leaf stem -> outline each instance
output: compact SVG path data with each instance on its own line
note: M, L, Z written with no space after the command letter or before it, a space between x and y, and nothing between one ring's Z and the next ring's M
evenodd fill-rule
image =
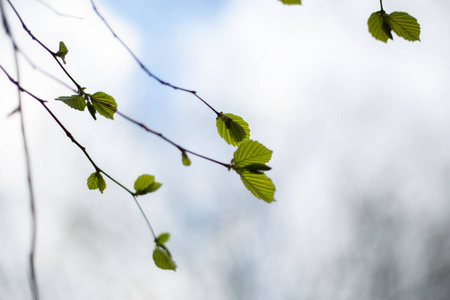
M52 56L56 61L60 67L68 77L75 85L77 88L78 91L81 87L73 78L64 67L58 59L56 55L56 53L51 50L44 44L30 31L26 25L18 12L11 2L12 1L8 0L7 1L13 10L20 22L23 28L33 40L34 40L49 53L52 55Z
M138 201L136 196L134 195L133 194L133 198L140 211L146 222L153 236L155 241L156 241L157 238L151 225L148 218L147 217Z
M119 182L101 169L97 168L96 170L102 173L111 180L119 186L125 190L129 193L130 193L139 209L144 219L154 238L155 240L156 238L156 236L153 229L151 224L145 213L142 208L137 199L135 194L134 193Z
M43 69L39 67L35 64L33 62L19 47L18 50L18 51L21 55L28 63L33 69L41 73L51 79L75 93L77 93L77 90L74 89L66 83L61 80Z
M59 16L64 17L77 19L81 20L84 18L80 17L71 15L63 13L62 13L58 11L53 7L47 3L42 0L36 0L40 3L46 7L54 13Z
M383 7L382 0L380 0L380 3L381 11L384 11Z

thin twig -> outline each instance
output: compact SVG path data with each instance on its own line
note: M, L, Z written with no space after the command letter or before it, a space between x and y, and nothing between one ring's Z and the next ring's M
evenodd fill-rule
M162 84L173 88L177 90L185 91L194 95L203 102L219 116L220 114L205 101L194 91L178 87L161 80L150 72L129 48L115 33L106 21L98 11L93 1L91 0L93 6L95 11L102 20L113 34L122 44L129 52L147 74L155 79ZM119 115L150 132L156 135L178 148L180 151L192 154L193 155L202 158L229 168L231 166L228 164L222 163L215 160L186 149L163 136L162 134L157 132L150 129L144 125L120 113ZM30 31L26 25L18 12L9 0L7 0L10 5L14 11L20 22L25 31L48 52L52 55L63 70L66 74L77 87L78 91L82 90L81 86L77 83L63 66L57 58L55 53L53 52L44 44Z
M33 182L31 172L31 167L30 156L28 148L28 144L26 134L24 120L21 91L18 87L18 110L20 117L20 122L23 144L25 157L27 177L28 188L32 223L31 221L32 226L31 243L30 248L29 261L30 283L33 296L34 300L39 300L39 291L37 282L37 278L35 268L35 253L36 249L37 229L37 222L34 192L33 186ZM20 75L18 63L17 53L16 50L14 55L16 67L18 82L20 82Z
M20 116L20 124L25 160L30 207L31 217L31 239L29 257L29 276L31 292L34 300L39 300L39 291L35 266L36 241L37 237L37 223L35 199L33 185L30 156L25 126L22 101L22 93L19 87L20 83L20 70L18 56L18 49L11 31L9 30L9 26L3 8L3 2L0 0L0 7L4 28L11 41L13 49L14 61L16 69L17 80L18 104L17 111Z
M232 166L229 164L223 163L205 156L199 154L189 150L177 144L171 140L165 137L164 135L149 128L145 125L139 122L138 122L122 113L118 111L116 111L116 113L125 119L131 122L149 132L159 137L177 148L182 152L185 152L204 159L215 163L223 166L229 169Z
M218 116L221 114L202 98L198 95L196 91L188 89L173 85L161 79L152 73L141 61L134 53L125 43L115 32L103 16L101 15L94 2L94 0L91 0L92 5L95 12L102 21L113 35L123 46L135 60L143 71L149 76L157 81L161 84L172 88L178 90L189 93L193 95L201 101L208 107Z
M73 18L81 20L84 18L76 16L75 16L67 14L61 13L54 8L52 6L45 2L41 0L36 0L40 3L49 9L57 15L63 17Z
M6 15L4 12L3 6L3 2L0 0L0 11L2 19L2 23L5 31L8 36L10 35L10 31L9 26L7 22Z
M23 28L27 34L49 53L53 57L64 72L75 85L77 87L77 91L81 89L81 87L72 77L58 59L56 53L51 50L44 44L30 31L26 25L18 12L10 0L7 0L7 1L13 10L20 22Z
M75 93L77 93L77 90L74 89L66 83L62 81L62 80L51 74L39 67L35 65L31 59L19 48L18 49L19 53L21 54L24 59L28 62L33 69L43 74L49 78L55 81L74 92Z

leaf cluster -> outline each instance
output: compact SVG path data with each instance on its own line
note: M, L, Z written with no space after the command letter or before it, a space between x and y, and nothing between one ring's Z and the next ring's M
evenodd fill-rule
M99 189L99 190L102 194L103 192L106 188L106 183L102 175L99 171L96 171L89 176L87 180L87 185L90 190L94 190Z
M235 171L240 177L243 184L255 197L269 203L274 201L275 186L270 178L266 176L265 172L270 171L271 167L267 165L272 156L272 151L260 143L250 139L250 129L248 124L242 117L229 113L218 112L205 101L197 95L195 91L178 87L161 80L149 71L117 36L113 31L113 35L119 40L138 62L141 67L148 75L164 85L193 94L217 114L216 123L218 134L224 139L227 144L237 147L230 164L225 164L187 150L164 137L163 135L153 131L119 112L120 115L152 133L157 135L178 148L181 152L183 165L190 166L191 162L188 153L198 156L224 166ZM169 270L176 270L177 266L166 244L170 237L169 233L163 233L156 237L148 219L137 201L137 197L152 193L158 190L163 185L155 180L154 175L144 174L138 177L134 183L134 192L130 191L99 168L95 164L86 151L71 135L53 114L48 110L53 117L72 140L76 144L82 149L95 168L94 172L87 178L87 185L90 190L99 190L102 194L106 187L106 183L103 174L130 193L141 211L149 226L155 239L155 248L153 252L153 258L155 263L159 268ZM66 56L69 52L65 44L61 41L57 52L51 51L30 32L9 0L25 31L54 57L60 66L76 86L78 91L73 95L59 97L55 99L64 103L75 110L83 111L87 108L92 117L96 120L96 113L112 121L117 110L117 103L113 97L103 92L88 93L73 79L60 62L59 58L66 65ZM395 12L388 14L384 11L380 0L381 10L373 13L368 19L368 28L373 37L386 43L389 39L393 39L392 32L409 41L420 41L420 26L415 18L404 12ZM300 5L302 0L278 0L287 5ZM112 30L100 14L91 0L95 11L111 31ZM4 19L4 28L8 33L7 24ZM25 92L17 81L16 83L20 90ZM44 101L39 100L45 106Z
M155 240L155 248L153 252L153 259L155 263L156 266L162 269L167 270L171 270L175 271L177 267L176 263L173 259L171 254L167 247L166 248L165 244L168 240L170 236L169 233L161 233Z
M257 198L269 203L275 200L274 197L275 187L271 180L264 172L272 169L265 164L271 159L272 151L256 141L250 140L239 145L238 149L234 153L231 168L235 170L240 177L245 187Z
M89 94L84 92L85 88L80 88L77 94L69 96L62 96L55 99L56 100L61 101L72 108L80 111L84 111L87 105L88 110L92 117L96 120L96 114L97 112L104 117L108 119L114 119L114 115L117 110L117 103L113 97L103 92L97 92L93 94Z
M155 177L151 175L147 174L145 174L138 177L135 182L134 185L135 192L134 195L139 196L154 192L162 186L162 184L158 182L155 181Z
M250 140L250 131L248 123L239 116L229 113L225 113L220 112L216 119L216 125L219 135L229 144L238 147L234 154L229 168L235 170L240 177L244 185L255 197L269 203L274 201L274 197L275 187L270 178L263 173L272 169L265 164L271 159L272 151L268 149L258 142Z
M187 150L148 128L121 113L119 115L152 133L156 134L178 148L181 152L183 165L190 166L191 162L188 153L194 154L198 156L220 164L234 170L240 177L245 187L256 197L269 203L274 201L275 186L270 179L264 173L272 169L265 164L271 159L272 151L256 141L250 140L250 129L248 123L239 116L229 113L218 112L192 91L176 87L162 81L166 85L192 93L209 107L217 114L216 125L219 135L230 145L237 147L230 164L224 164ZM114 119L114 115L117 111L117 103L113 97L103 92L97 92L93 94L88 93L72 79L78 88L78 92L70 96L62 96L54 99L61 102L76 110L83 111L87 108L92 117L96 120L97 113L108 119ZM154 175L144 174L138 177L134 183L134 192L130 191L96 166L89 155L85 152L89 159L96 169L88 178L87 183L88 188L92 190L98 189L102 194L106 187L106 183L103 177L102 173L129 192L133 197L139 207L153 234L155 236L150 224L138 202L136 197L157 191L163 184L155 181ZM156 265L161 269L176 270L176 265L171 254L165 244L169 238L169 233L164 233L155 238L155 248L153 252L153 258ZM59 50L52 55L65 61L68 50L64 43L60 41ZM291 1L285 4L294 4L298 1ZM160 81L156 76L151 75Z
M420 26L417 19L405 12L392 12L391 14L387 14L384 10L381 10L376 12L372 13L368 20L368 29L374 38L381 41L385 43L390 39L393 40L392 31L398 36L403 38L408 41L420 41Z

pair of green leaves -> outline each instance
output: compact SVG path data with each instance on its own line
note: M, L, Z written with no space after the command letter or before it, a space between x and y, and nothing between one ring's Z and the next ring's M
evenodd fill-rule
M89 176L87 180L87 185L90 190L100 189L99 190L102 194L103 192L106 188L106 183L102 175L99 171L96 171Z
M265 164L271 159L272 151L256 141L249 140L240 144L234 153L231 165L231 168L235 170L240 176L241 180L246 188L257 198L269 203L275 200L274 197L275 187L270 178L269 178L263 173L272 169Z
M84 92L85 88L81 88L78 90L78 94L69 96L62 96L55 99L56 100L61 101L66 104L72 108L77 110L84 111L87 106L90 113L92 117L96 120L96 112L108 119L113 119L114 114L117 110L117 103L113 97L103 92L97 92L93 94L89 94ZM65 65L65 57L68 53L68 50L65 44L61 40L58 51L53 56L61 58Z
M139 196L154 192L162 186L162 184L155 181L155 177L151 175L147 174L143 174L137 178L134 184L135 191L133 195L135 196ZM98 189L102 194L106 187L106 183L100 171L96 171L89 176L87 180L87 185L90 190L94 190Z
M171 254L167 247L166 248L165 244L168 240L170 236L169 233L161 233L155 240L155 248L153 252L153 259L157 267L158 267L165 270L176 270L177 266L173 259Z
M155 191L161 187L163 185L160 183L155 181L155 177L152 175L147 174L143 174L137 178L134 184L135 193L133 194L136 196L144 195Z
M368 18L368 29L374 38L381 41L386 43L389 39L393 40L392 31L399 36L409 41L420 41L420 26L417 21L418 20L405 12L395 12L388 14L383 10L375 12Z
M272 169L265 164L271 159L272 152L260 143L250 140L250 131L248 123L240 117L230 113L225 113L220 112L216 119L216 126L219 134L228 144L239 147L234 153L230 168L235 170L240 176L241 180L246 188L256 197L269 203L274 201L274 197L275 187L270 178L263 173Z
M55 99L56 100L61 101L72 108L77 110L84 111L87 106L90 113L92 117L96 120L96 114L97 112L106 118L110 119L114 119L114 114L117 110L117 103L113 97L103 92L97 92L93 94L84 93L84 89L81 89L78 94L69 96L62 96Z

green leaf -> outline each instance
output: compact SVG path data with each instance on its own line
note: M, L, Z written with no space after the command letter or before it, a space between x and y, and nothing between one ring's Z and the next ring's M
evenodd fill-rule
M420 26L415 18L411 16L405 12L394 12L390 14L386 14L383 10L376 12L372 13L368 20L368 25L369 31L372 35L375 38L386 43L389 39L393 39L391 31L394 31L398 36L403 38L409 41L420 41Z
M167 242L170 236L170 234L168 233L163 233L161 234L157 237L157 238L155 242L156 242L157 246L160 246Z
M299 4L299 5L301 4L301 0L278 0L280 1L284 4L290 5L295 4Z
M84 111L84 110L86 106L86 102L84 98L82 96L78 95L73 95L71 96L62 96L55 99L56 100L64 102L66 104L72 108L77 110Z
M237 150L234 152L233 163L233 168L235 169L244 168L252 164L264 164L270 160L273 152L261 144L255 141L249 140L239 145Z
M68 53L68 50L64 43L64 42L61 41L59 45L59 49L57 53L55 53L55 56L60 57L63 61L64 64L66 64L65 57Z
M157 267L161 269L168 270L176 270L177 266L176 264L169 253L166 249L162 247L156 246L153 252L153 259Z
M276 200L274 198L275 187L270 178L269 178L264 174L259 174L247 171L239 174L242 181L245 187L255 196L259 199L261 199L269 203Z
M393 40L393 37L391 32L392 30L389 23L389 15L386 15L386 14L382 16L382 28L384 32L388 37L389 39Z
M387 14L383 11L380 11L372 13L368 20L368 29L369 31L375 39L379 40L385 43L387 42L389 38L392 39L392 36L390 32L389 23L387 23L386 18Z
M394 12L389 15L388 20L389 24L392 29L398 36L403 38L409 41L420 41L420 26L417 21L418 20L405 12Z
M241 117L229 113L223 114L222 111L216 119L216 125L219 135L229 144L236 146L242 142L248 141L250 135L250 131L248 123L244 121Z
M89 113L90 113L94 120L96 120L96 110L93 105L89 102L87 102L87 105Z
M269 203L274 201L273 195L275 191L275 187L270 178L267 177L263 172L272 169L268 166L264 164L271 159L272 151L256 141L249 140L249 141L240 144L235 152L232 162L232 167L239 175L245 187L250 191L259 199L261 199Z
M134 183L135 195L142 195L153 192L160 188L162 184L157 182L155 182L155 177L151 175L147 174L146 174L139 176Z
M188 154L184 151L182 151L182 162L184 166L189 166L191 165L191 161L187 155Z
M88 177L87 182L88 188L91 190L99 189L102 194L105 188L106 188L106 184L100 172L94 172Z
M97 92L94 94L89 96L92 102L92 104L96 111L101 115L109 119L113 119L113 115L117 110L117 104L112 96L102 92Z
M241 170L246 171L247 171L251 173L258 174L263 174L264 171L268 171L272 168L264 164L258 163L253 163L251 164L246 166ZM239 171L238 172L239 174Z

